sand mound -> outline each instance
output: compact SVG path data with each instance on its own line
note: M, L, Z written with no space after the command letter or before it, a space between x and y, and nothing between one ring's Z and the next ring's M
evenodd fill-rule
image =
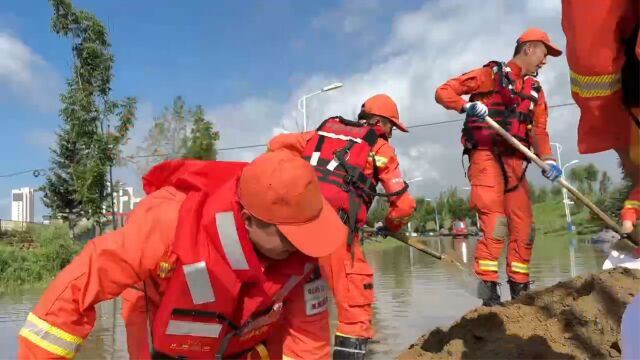
M438 328L421 337L397 358L402 360L415 359L578 359L614 358L620 357L620 325L624 308L640 290L640 271L621 268L615 268L608 271L564 281L545 289L530 292L515 301L506 303L503 307L479 307L469 312L447 330Z

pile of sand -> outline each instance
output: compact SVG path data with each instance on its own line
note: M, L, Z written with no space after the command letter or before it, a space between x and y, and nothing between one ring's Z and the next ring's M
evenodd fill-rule
M401 360L418 359L470 359L474 358L493 359L536 359L613 358L620 357L620 323L625 307L640 290L640 271L623 268L616 268L596 274L572 279L542 290L530 292L515 301L506 303L503 307L480 307L469 312L447 330L437 328L420 338L397 358Z

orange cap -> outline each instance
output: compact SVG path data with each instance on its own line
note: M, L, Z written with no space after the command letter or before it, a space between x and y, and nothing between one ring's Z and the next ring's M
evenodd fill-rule
M548 55L555 57L562 55L562 51L555 45L551 42L550 38L547 33L542 30L538 28L529 28L518 38L517 43L532 41L538 41L543 42L548 51Z
M401 131L408 132L408 130L404 124L400 121L398 109L396 104L391 97L385 94L377 94L366 100L362 105L361 110L374 115L382 116L389 119L393 124L396 127Z
M238 192L240 201L246 210L259 219L267 223L276 224L278 228L297 249L310 257L321 257L330 254L346 241L348 230L330 204L324 199L314 170L306 161L289 151L282 150L265 153L261 155L243 169L239 182Z

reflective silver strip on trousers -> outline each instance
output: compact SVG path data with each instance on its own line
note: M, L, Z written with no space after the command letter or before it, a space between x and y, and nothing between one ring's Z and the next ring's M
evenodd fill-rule
M223 212L215 214L218 234L226 257L229 262L233 270L247 270L249 267L238 236L233 212Z
M189 290L194 304L201 304L215 301L215 298L208 272L207 271L206 263L203 261L187 265L183 265L183 269Z

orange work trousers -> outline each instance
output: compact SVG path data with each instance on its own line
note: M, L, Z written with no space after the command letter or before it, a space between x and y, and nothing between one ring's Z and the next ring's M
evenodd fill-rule
M524 175L526 161L520 156L502 156L502 160L507 177L507 189L514 189L505 193L505 184L501 167L498 158L488 150L473 150L470 155L469 179L471 184L470 206L478 212L481 228L484 234L483 238L479 240L476 248L475 267L476 274L482 279L488 281L498 281L498 263L505 241L508 241L507 258L506 268L509 279L519 283L529 282L529 266L533 243L532 231L533 217L527 180Z
M346 244L330 255L319 259L321 273L326 280L333 293L337 309L338 321L337 334L351 337L366 338L373 338L374 332L372 324L373 312L372 306L374 301L373 280L373 271L365 257L360 244L359 235L353 241L353 260L351 250Z

